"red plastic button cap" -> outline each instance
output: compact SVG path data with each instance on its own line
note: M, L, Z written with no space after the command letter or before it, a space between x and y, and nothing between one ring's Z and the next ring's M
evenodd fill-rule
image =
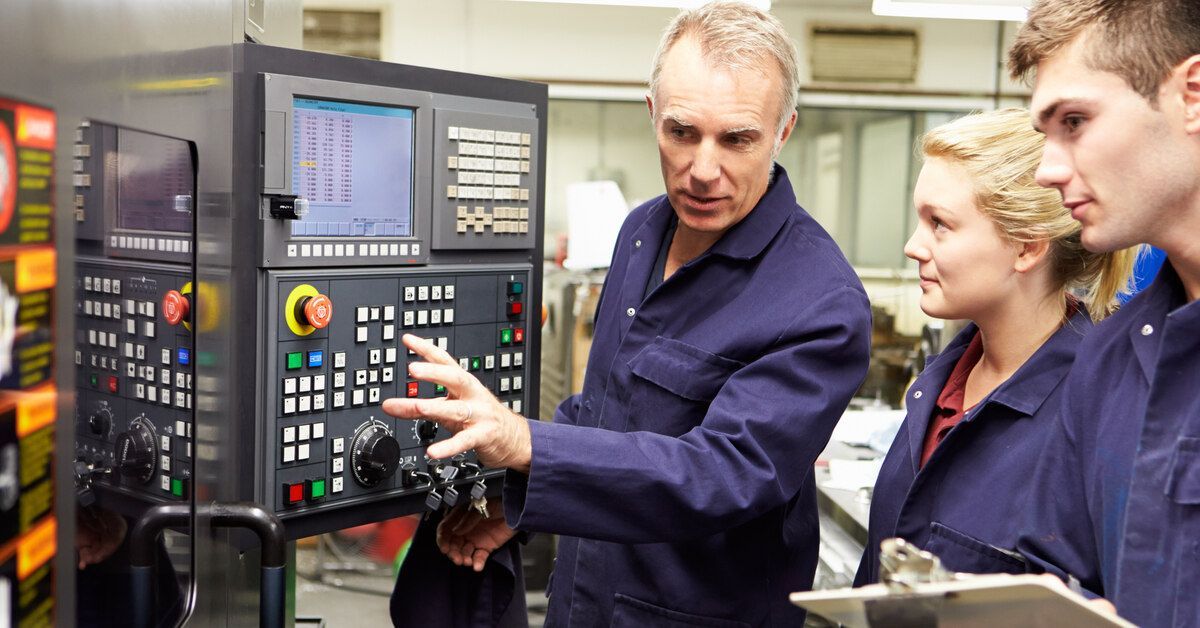
M177 325L187 317L190 309L190 305L188 299L178 291L174 290L170 290L164 295L161 306L166 321L171 325Z
M328 326L332 318L333 307L331 299L324 295L319 294L306 300L303 309L304 316L308 324L318 329L322 329Z
M520 315L523 311L523 304L519 302L508 303L508 316L516 316Z
M287 500L288 504L294 504L303 501L304 497L304 486L301 482L294 484L284 484L287 492Z
M408 382L407 387L407 397L412 398L418 397L419 391L418 386L418 382Z
M524 332L523 328L515 328L513 331L513 344L519 344L523 343L524 336Z
M107 385L110 393L115 394L118 392L118 378L115 376L108 376Z

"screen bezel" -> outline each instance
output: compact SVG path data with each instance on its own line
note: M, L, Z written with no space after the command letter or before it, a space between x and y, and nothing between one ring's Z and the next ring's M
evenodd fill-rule
M198 157L195 142L162 134L129 127L113 125L116 161L111 174L113 202L112 233L126 235L143 234L174 238L189 238L195 233L195 217L197 186ZM189 215L189 228L185 231L143 229L121 226L122 211L121 206L121 156L127 153L122 146L122 136L125 132L145 135L182 143L187 147L190 162L191 189Z
M268 73L262 73L260 79L263 107L260 120L261 130L259 218L263 265L271 267L310 266L317 260L289 256L291 249L311 243L343 243L345 247L374 244L408 246L410 253L401 260L394 259L389 262L403 265L428 263L432 217L433 129L434 117L433 94L429 92L373 85ZM406 108L414 111L413 189L412 236L340 236L329 238L321 236L291 236L290 221L271 218L268 199L276 196L289 197L292 189L293 118L292 107L296 97ZM379 263L379 256L371 254L319 259L322 266L354 266Z

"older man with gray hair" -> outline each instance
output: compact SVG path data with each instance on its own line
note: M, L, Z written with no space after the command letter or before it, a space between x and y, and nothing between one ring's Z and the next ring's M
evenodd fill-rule
M429 447L429 456L440 459L474 448L485 465L509 469L503 499L488 519L469 512L452 512L439 527L439 547L456 564L481 569L489 554L513 536L513 529L562 534L551 584L547 625L618 626L669 625L800 625L805 614L787 603L787 593L811 587L817 558L818 532L813 464L867 370L870 335L869 303L857 276L829 235L797 205L788 176L774 161L795 126L797 81L795 48L776 19L741 2L717 2L680 14L667 29L654 61L647 102L659 148L666 194L631 211L622 228L601 298L583 391L561 403L551 424L513 414L438 347L410 335L403 342L428 361L409 366L413 377L447 386L448 399L388 399L383 409L401 418L429 417L456 434Z

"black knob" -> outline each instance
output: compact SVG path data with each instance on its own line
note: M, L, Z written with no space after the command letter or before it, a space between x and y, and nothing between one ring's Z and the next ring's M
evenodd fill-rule
M365 487L373 487L393 476L399 464L400 448L398 441L382 426L377 424L366 427L355 437L351 452L351 463L354 477L359 484Z
M94 435L101 436L107 434L111 427L112 421L111 413L106 407L102 407L95 412L89 417L88 422L90 430Z
M426 444L432 442L436 436L438 430L438 426L434 421L426 420L419 420L416 424L416 435L418 439L422 444Z
M409 487L418 483L417 468L415 464L411 462L407 462L400 466L401 476L401 484L405 487Z
M137 480L143 483L148 483L153 478L157 453L157 448L154 435L144 423L136 422L130 425L129 431L123 432L117 436L115 450L116 466L122 476Z

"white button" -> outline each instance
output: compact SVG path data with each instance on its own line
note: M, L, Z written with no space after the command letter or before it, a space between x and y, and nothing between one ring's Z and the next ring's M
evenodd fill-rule
M325 375L317 375L313 376L312 383L312 389L315 391L321 391L325 389L325 383L326 379Z
M157 403L158 399L158 389L153 386L149 386L146 390L146 397L148 401Z
M436 300L441 300L443 291L442 286L438 285L431 286L431 299Z
M346 354L343 352L337 352L333 354L334 360L334 368L344 368L346 364Z
M171 381L171 373L169 369L161 369L160 381L162 385L166 386L170 385Z
M415 315L413 311L405 311L403 314L403 325L407 327L412 327L415 323Z
M916 399L920 399L923 395L922 391L918 390L913 393L913 397Z
M294 462L295 458L295 447L290 445L283 447L282 459L284 463L289 463Z
M360 244L358 248L358 256L366 256L368 253L368 245L364 244Z
M388 249L390 255L394 257L399 255L399 248L398 244L393 243L389 245Z
M441 325L441 317L442 311L438 309L435 309L430 312L430 325Z
M160 438L160 447L163 451L170 452L171 441L170 436L166 435L162 435Z
M636 312L634 308L630 307L631 308L628 308L626 312L628 317L632 317L635 316Z
M439 337L436 342L437 346L444 351L448 351L448 337Z
M383 307L383 321L391 322L395 320L395 313L396 307L393 305L388 305Z
M459 359L459 365L463 370L467 370L469 367L469 359L465 357Z
M443 290L444 300L454 300L455 287L454 285L446 285Z
M155 302L146 302L145 307L145 315L151 318L155 317Z
M371 307L370 309L369 320L375 322L380 320L380 307Z
M171 365L171 349L161 349L161 361L163 365Z
M335 372L333 375L333 388L340 388L345 386L345 372Z
M308 460L310 456L310 445L306 443L297 446L297 460Z
M417 297L419 301L425 301L429 300L429 286L419 286L417 289Z
M381 360L381 349L370 349L369 352L369 365L376 365L380 364Z
M382 329L382 339L386 341L393 340L395 339L395 327L390 324L386 324Z
M445 309L443 312L443 323L448 325L453 324L454 320L454 309Z
M521 367L523 364L523 353L518 352L513 354L513 365L516 367Z
M284 395L294 395L297 390L297 378L285 378L283 385L283 391Z
M386 367L382 369L382 382L387 383L394 381L394 371L392 367Z
M301 257L307 257L311 256L311 245L307 244L303 244L301 247Z
M355 389L352 393L352 405L359 406L364 404L364 391L361 389Z
M344 457L336 457L332 459L331 472L334 473L342 473L344 470Z
M287 444L295 442L296 436L296 429L294 426L291 426L283 428L283 443Z
M298 392L303 393L307 393L311 392L312 388L312 379L308 376L300 377L298 381Z
M367 322L368 318L368 308L364 306L360 306L356 308L356 323L362 323Z
M294 414L296 410L296 399L293 397L289 397L284 399L283 404L283 414L287 415Z
M341 476L332 478L331 487L331 493L339 493L343 491L344 480Z
M180 420L175 421L175 435L178 437L184 437L186 433L186 424Z
M145 385L142 383L136 383L136 397L139 399L143 399L145 396Z
M324 437L324 431L325 423L313 423L311 431L311 437L314 439L319 439Z
M311 397L307 396L300 396L299 401L298 408L299 412L307 412L311 411Z
M405 256L409 255L409 248L408 244L399 244L399 256Z
M365 327L356 327L356 342L361 343L367 342L368 338L368 328L364 326Z
M381 396L381 389L376 387L369 389L369 396L368 401L371 403L376 403L380 402Z
M325 394L318 394L313 396L312 401L313 411L323 411L325 408Z
M511 355L507 353L502 353L500 356L500 368L509 368L511 365Z
M175 380L175 386L178 388L186 388L186 378L185 373L180 372L176 373Z
M522 412L522 400L514 400L511 407L513 411L519 414Z
M416 296L416 292L415 287L409 286L404 287L404 302L411 302L415 300Z
M332 439L331 444L332 449L332 453L336 454L340 454L344 452L344 443L345 439L341 437Z
M1152 326L1147 324L1142 327L1141 332L1142 336L1148 336L1152 334L1154 330Z
M345 245L341 244L336 244L334 248L334 252L335 256L340 257L345 256Z
M355 372L355 385L360 386L365 385L367 381L367 371L364 369L357 369Z
M298 426L297 435L298 440L303 441L309 440L310 436L310 425L306 424Z
M324 252L324 256L332 256L334 253L334 248L332 244L323 245Z
M369 383L377 383L379 378L379 373L378 369L373 369L369 371Z
M506 377L504 378L500 378L499 383L499 392L508 392L510 389L510 379Z
M415 243L411 245L411 254L414 256L420 255L420 244Z
M491 354L484 356L484 368L490 370L495 367L495 356Z
M514 376L512 382L512 387L514 391L518 391L522 389L522 376Z
M161 475L161 489L169 491L170 489L170 478L166 475Z
M345 393L340 391L333 392L333 401L332 403L334 408L341 408L345 406Z
M423 326L428 324L428 316L429 312L426 310L419 310L417 313L417 325Z

